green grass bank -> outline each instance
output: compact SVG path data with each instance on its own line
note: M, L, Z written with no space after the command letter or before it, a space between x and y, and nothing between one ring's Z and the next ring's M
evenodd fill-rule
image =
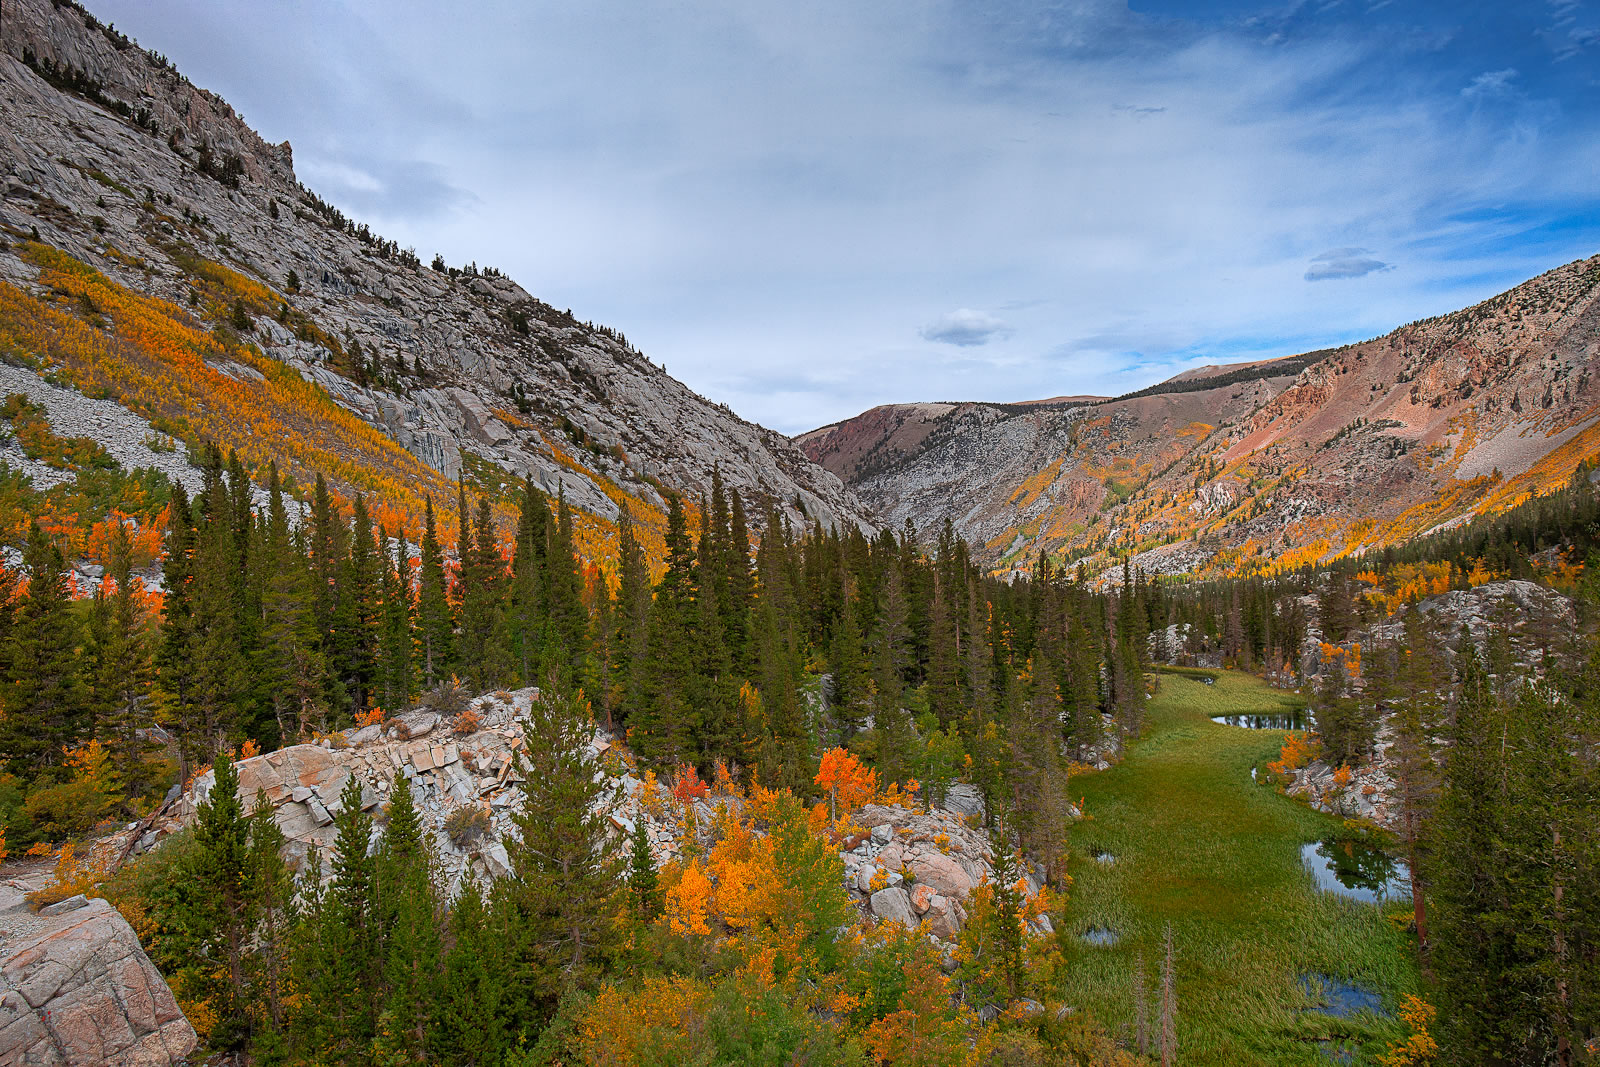
M1160 673L1144 738L1132 745L1125 761L1109 770L1072 779L1071 794L1084 798L1089 818L1073 827L1070 895L1060 935L1068 958L1066 1002L1086 1008L1112 1030L1134 1025L1135 974L1141 955L1154 1015L1164 927L1171 923L1177 960L1179 1062L1186 1065L1328 1064L1329 1038L1354 1055L1338 1062L1369 1063L1403 1030L1397 1022L1360 1017L1342 1020L1306 1010L1312 1002L1297 984L1302 974L1323 974L1379 991L1391 1013L1400 995L1419 991L1412 941L1376 907L1316 890L1300 861L1300 847L1337 831L1342 823L1252 782L1250 769L1276 759L1284 732L1244 729L1211 723L1211 715L1293 709L1301 701L1242 673L1216 672L1214 685L1193 674ZM1121 936L1113 947L1090 946L1075 936L1092 925L1110 928ZM1097 848L1116 857L1109 866L1090 858Z

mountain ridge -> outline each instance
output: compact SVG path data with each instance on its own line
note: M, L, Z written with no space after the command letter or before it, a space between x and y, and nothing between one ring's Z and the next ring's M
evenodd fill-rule
M1413 322L1368 341L1268 360L1197 368L1116 398L1059 405L884 405L795 439L808 454L845 480L894 527L910 519L925 530L948 519L994 569L1028 570L1040 554L1103 569L1128 556L1151 573L1248 574L1380 548L1558 487L1584 462L1600 457L1600 389L1589 369L1600 351L1600 255L1563 265L1461 311Z

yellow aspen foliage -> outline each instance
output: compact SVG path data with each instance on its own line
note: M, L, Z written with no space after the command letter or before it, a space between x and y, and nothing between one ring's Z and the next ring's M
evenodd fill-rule
M666 913L671 930L680 934L707 934L711 932L707 919L714 892L712 883L699 868L698 861L691 861L675 885L668 890L666 896Z
M1378 1062L1384 1067L1426 1067L1435 1063L1438 1055L1438 1046L1428 1031L1437 1011L1433 1007L1414 995L1406 995L1402 1000L1398 1013L1411 1032L1406 1038L1390 1045L1386 1052L1378 1056Z

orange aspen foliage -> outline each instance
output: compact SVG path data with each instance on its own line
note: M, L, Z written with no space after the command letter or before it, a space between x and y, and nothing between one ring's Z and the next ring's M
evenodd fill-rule
M836 747L823 754L814 783L829 791L832 815L837 818L841 806L846 813L872 801L877 792L876 772L866 767L852 754L842 747Z

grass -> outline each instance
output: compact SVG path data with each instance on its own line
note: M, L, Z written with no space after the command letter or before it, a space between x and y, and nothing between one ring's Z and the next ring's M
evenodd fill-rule
M1419 990L1413 943L1379 908L1317 891L1299 861L1300 847L1340 829L1340 823L1251 780L1250 769L1275 758L1284 733L1223 726L1209 721L1210 715L1295 708L1301 701L1246 675L1216 671L1213 686L1189 672L1164 674L1149 707L1148 730L1122 763L1108 771L1075 777L1070 792L1085 799L1089 818L1072 829L1074 884L1062 913L1061 940L1068 960L1065 1001L1085 1008L1113 1031L1132 1030L1136 962L1141 956L1153 1006L1164 930L1171 923L1177 961L1179 1062L1186 1065L1327 1064L1325 1040L1355 1051L1354 1063L1368 1063L1403 1031L1392 1019L1364 1016L1343 1021L1314 1012L1297 979L1311 972L1349 981L1380 992L1391 1012L1400 995ZM1090 947L1076 936L1094 924L1122 934L1114 947ZM1107 866L1089 857L1096 849L1112 853L1116 862Z

